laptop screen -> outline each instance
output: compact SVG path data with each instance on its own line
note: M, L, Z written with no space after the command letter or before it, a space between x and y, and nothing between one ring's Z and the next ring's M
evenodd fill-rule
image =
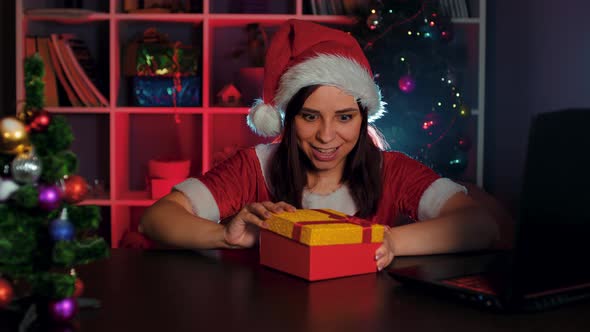
M531 124L521 200L519 224L517 228L514 262L515 289L524 294L541 291L551 288L560 288L579 283L590 282L590 266L587 262L590 255L590 110L579 109L539 114L535 117Z

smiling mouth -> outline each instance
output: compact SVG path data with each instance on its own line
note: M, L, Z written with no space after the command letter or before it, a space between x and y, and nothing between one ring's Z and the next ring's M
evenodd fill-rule
M338 148L321 148L313 147L313 149L314 149L321 153L328 154L335 152Z
M338 147L334 148L322 148L314 147L312 146L313 155L315 160L322 161L331 161L335 159L337 155Z

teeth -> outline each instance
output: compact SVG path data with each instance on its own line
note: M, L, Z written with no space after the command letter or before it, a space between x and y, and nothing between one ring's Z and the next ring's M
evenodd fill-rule
M315 149L322 153L331 153L337 150L335 149L337 148L325 149L317 148Z

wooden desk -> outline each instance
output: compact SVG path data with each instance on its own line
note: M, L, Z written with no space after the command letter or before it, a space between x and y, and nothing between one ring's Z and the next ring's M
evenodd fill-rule
M126 249L114 249L110 259L78 268L79 274L86 284L86 296L99 298L103 308L83 310L79 315L79 331L349 331L561 331L588 331L590 327L590 302L580 303L541 313L510 315L487 312L403 287L384 273L357 276L311 283L258 265L256 252L252 250L211 251L204 254L186 251L142 251ZM395 264L403 264L405 259L399 258Z

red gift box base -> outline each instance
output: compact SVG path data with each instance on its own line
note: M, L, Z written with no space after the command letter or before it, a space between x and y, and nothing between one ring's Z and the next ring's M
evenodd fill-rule
M260 230L260 264L300 277L312 281L376 272L375 251L380 247L381 243L371 243L313 246L308 246L266 230Z

